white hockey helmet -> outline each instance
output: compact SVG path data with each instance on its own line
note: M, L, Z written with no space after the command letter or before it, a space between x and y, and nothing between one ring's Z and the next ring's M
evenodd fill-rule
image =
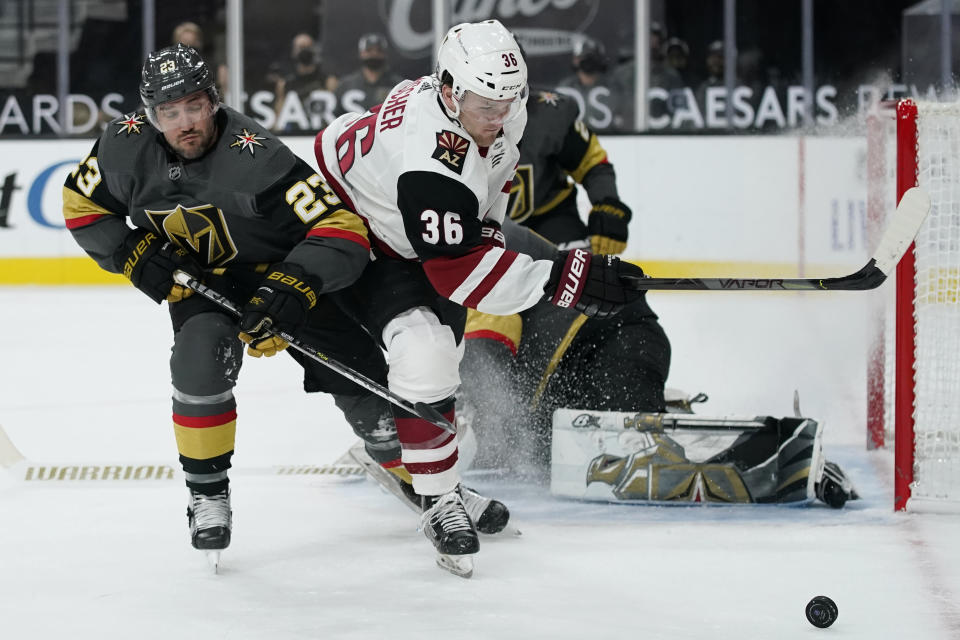
M446 81L451 85L453 95L458 104L463 101L465 93L469 91L480 97L495 101L514 100L517 106L512 111L514 116L525 106L527 95L527 66L514 36L496 19L473 23L462 23L451 28L443 39L438 50L436 76L441 85Z

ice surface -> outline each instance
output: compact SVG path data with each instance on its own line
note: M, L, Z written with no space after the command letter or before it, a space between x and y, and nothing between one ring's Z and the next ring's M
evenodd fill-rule
M234 541L223 557L220 575L211 575L200 552L188 546L183 481L119 482L25 482L0 469L0 638L436 638L587 638L605 635L643 639L864 638L948 639L960 637L960 517L893 514L890 452L864 451L866 298L860 293L739 293L651 294L674 347L670 386L711 395L702 414L791 415L793 390L798 388L804 414L825 423L825 453L844 467L864 498L841 511L815 507L646 507L581 503L551 498L545 489L473 475L470 483L508 503L522 538L484 537L472 580L459 579L434 566L433 551L409 509L365 479L316 475L278 476L256 473L277 464L332 464L355 439L328 397L303 394L292 359L247 360L237 391L239 418L234 474ZM45 463L177 463L169 413L169 331L166 312L128 288L0 288L0 423L28 460ZM804 604L818 593L838 603L839 619L829 630L817 630L804 620Z

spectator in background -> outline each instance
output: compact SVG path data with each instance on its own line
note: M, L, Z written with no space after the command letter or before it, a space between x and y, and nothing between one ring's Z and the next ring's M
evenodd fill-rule
M690 86L690 80L688 67L689 55L689 46L683 39L676 37L670 37L665 44L665 60L666 66L673 70L680 78L686 86Z
M692 91L688 91L692 84L688 68L689 54L689 46L683 39L676 37L670 37L664 46L665 58L665 66L679 81L679 86L668 88L668 108L671 113L692 108L693 105L688 104L688 97L692 96Z
M722 40L715 40L709 45L705 61L707 76L703 83L701 83L701 87L718 86L722 86L724 82L724 44Z
M325 104L321 101L311 97L311 93L318 90L332 92L337 88L337 78L329 73L323 65L314 38L306 33L300 33L294 36L291 46L292 72L276 80L275 91L276 98L275 109L279 119L285 102L292 92L300 100L306 113L313 120L325 111Z
M649 62L650 66L649 87L662 89L668 92L683 88L683 81L674 69L665 64L665 48L666 34L660 22L652 21L650 27L649 41L650 45ZM613 78L612 84L622 92L619 103L623 121L623 129L635 129L634 105L636 62L631 58L617 67L611 74ZM655 100L650 103L650 117L659 117L670 113L670 105L668 100Z
M195 23L189 21L178 24L174 29L172 34L171 43L174 44L180 43L186 46L192 47L202 54L204 49L204 42L203 33L200 27Z
M722 40L715 40L709 45L705 61L705 65L707 73L707 77L699 86L696 93L697 100L702 113L706 114L707 103L706 98L707 90L712 87L725 87L725 59L724 44ZM738 86L740 82L738 77L734 82L734 86Z
M560 81L557 86L558 90L574 98L579 105L581 117L594 131L609 131L622 129L624 125L624 118L618 103L622 98L624 93L621 87L616 86L612 77L608 74L609 62L604 46L599 42L586 38L580 38L573 41L572 56L572 64L574 74Z
M216 85L222 94L226 94L227 90L228 74L227 65L217 59L223 56L217 56L206 50L203 30L197 23L186 21L178 24L173 28L170 45L182 44L194 48L205 60L209 60L211 65L215 70Z
M358 43L358 53L360 68L342 78L337 88L337 103L336 114L341 115L347 112L363 112L377 104L381 104L391 89L403 79L397 74L390 70L388 57L389 47L386 37L378 33L367 33L360 37Z

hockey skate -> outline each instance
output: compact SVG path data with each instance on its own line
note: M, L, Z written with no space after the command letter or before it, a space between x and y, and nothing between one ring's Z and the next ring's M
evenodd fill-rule
M421 518L421 526L426 536L434 545L438 553L436 562L439 567L463 578L471 578L474 568L472 555L479 551L479 539L475 528L466 510L461 493L456 489L440 496L423 498L424 508Z
M230 494L228 489L213 495L206 495L190 489L190 502L187 508L188 525L190 529L192 547L206 552L207 561L214 573L218 573L221 551L229 546L231 538L232 512L230 505Z
M821 476L815 484L815 492L817 497L831 507L838 509L843 507L848 500L857 500L859 496L848 477L836 463L825 460Z
M520 531L513 527L507 528L510 515L508 508L500 501L483 496L474 490L461 485L460 490L466 510L479 532L486 534L497 534L506 528L508 533L520 536ZM377 482L380 486L397 497L406 505L418 514L422 514L422 499L414 490L412 486L377 463L366 451L362 441L359 441L349 449L349 456L366 471L367 475Z
M510 517L509 509L502 502L484 496L470 488L460 485L459 490L466 510L479 532L486 534L497 534L506 527ZM511 532L519 536L520 531L512 528Z

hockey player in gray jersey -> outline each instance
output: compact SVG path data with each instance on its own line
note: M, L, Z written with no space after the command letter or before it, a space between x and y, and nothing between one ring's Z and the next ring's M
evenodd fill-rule
M370 249L366 227L310 167L253 120L219 103L211 72L194 49L177 44L151 54L145 62L140 89L146 113L130 113L110 123L85 158L67 179L63 189L63 214L74 239L103 269L122 274L155 302L168 301L174 336L170 364L173 388L172 423L189 493L188 515L193 547L218 553L231 542L231 514L228 472L233 454L237 412L233 391L242 361L242 338L253 355L273 355L287 345L270 331L272 326L299 335L371 378L386 383L386 368L379 347L325 295L349 285L367 265ZM332 392L354 429L368 434L388 410L383 401L308 359L304 364L308 390ZM244 305L240 321L172 280L174 270L182 270Z
M440 45L436 74L398 84L381 104L364 113L343 115L316 136L315 149L320 170L337 195L363 217L370 231L375 257L351 291L357 298L352 313L381 341L389 356L389 389L408 400L433 404L449 421L453 419L466 306L495 314L509 314L530 307L542 299L592 315L611 315L640 296L621 276L643 276L639 267L579 249L542 261L504 248L500 230L519 153L517 146L526 123L527 69L516 41L498 21L453 26ZM456 438L428 421L394 410L404 465L427 506L422 519L424 530L439 552L440 565L462 576L473 573L469 556L479 551L478 537L459 494L458 451Z
M614 169L597 137L578 116L578 106L570 96L554 91L541 89L532 91L528 106L528 122L520 147L520 160L512 188L510 218L528 227L555 243L562 249L589 246L594 253L621 254L626 247L631 210L619 197ZM577 207L577 183L583 186L592 205L585 226Z

